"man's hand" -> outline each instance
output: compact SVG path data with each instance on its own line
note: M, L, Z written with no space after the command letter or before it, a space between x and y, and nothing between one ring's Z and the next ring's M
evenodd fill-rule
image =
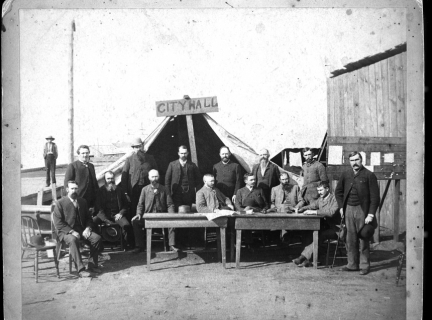
M80 234L78 232L74 231L72 231L71 234L78 239L80 239Z
M374 216L372 214L368 214L368 215L365 220L365 224L368 224L372 222Z
M304 214L309 215L317 215L317 210L306 210L304 213Z
M248 206L247 205L244 209L245 211L253 209L252 207Z
M94 207L90 207L92 208L89 208L89 212L93 215L93 214L95 211Z
M83 237L86 239L90 236L92 232L90 228L87 227L83 232Z
M298 209L298 213L302 213L306 211L307 210L309 209L307 207L303 207Z
M236 195L233 195L232 199L232 203L235 203L236 197Z
M345 218L344 217L344 210L342 207L340 210L341 215L341 219Z
M267 209L264 209L260 212L264 214L267 213Z
M119 213L114 216L115 221L117 221L121 219L122 218L122 214Z
M141 218L139 214L137 214L130 220L132 221L136 220L140 220Z
M232 210L234 210L234 206L232 204L228 204L230 205L226 205Z

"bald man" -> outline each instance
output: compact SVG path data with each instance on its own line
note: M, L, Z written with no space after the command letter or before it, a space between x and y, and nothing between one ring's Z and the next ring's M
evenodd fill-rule
M266 198L267 203L271 203L270 197L271 189L279 184L279 180L280 172L278 166L270 162L270 152L266 149L262 149L259 154L259 163L255 164L252 169L252 173L255 178L257 188L261 188Z

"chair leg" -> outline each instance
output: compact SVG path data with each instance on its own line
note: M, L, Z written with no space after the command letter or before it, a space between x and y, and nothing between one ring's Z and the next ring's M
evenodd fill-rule
M205 226L204 231L204 248L206 251L207 247L207 229Z
M39 253L37 250L35 253L35 266L34 264L35 272L35 280L37 284L38 282L38 263Z
M59 263L57 259L57 256L56 249L53 249L53 253L55 254L53 254L56 270L58 279L59 277L60 279L59 268Z
M72 257L69 252L69 272L71 275L72 271Z
M165 230L166 229L162 228L163 243L164 251L165 252L167 251L166 238Z
M326 261L326 269L328 266L329 259L330 249L330 241L328 238L327 242L327 246Z

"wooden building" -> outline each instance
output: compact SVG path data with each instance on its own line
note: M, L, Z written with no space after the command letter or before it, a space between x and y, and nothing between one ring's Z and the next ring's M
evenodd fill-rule
M327 80L328 92L328 121L327 158L329 178L332 182L332 188L335 188L340 172L349 168L349 161L348 154L353 151L364 152L363 164L373 170L379 180L381 196L381 201L379 217L381 233L392 233L397 240L399 234L406 230L406 119L407 75L406 68L407 64L406 43L393 49L345 66L345 69L334 71L333 76ZM334 155L335 150L342 150L341 164L337 164L338 157ZM379 241L379 229L375 237L375 241Z

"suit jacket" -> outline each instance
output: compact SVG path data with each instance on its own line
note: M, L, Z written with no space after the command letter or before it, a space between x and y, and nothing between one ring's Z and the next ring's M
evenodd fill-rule
M251 192L247 187L243 187L237 191L235 202L235 209L238 211L242 210L243 211L245 207L249 206L262 209L268 209L269 207L262 189L260 188L254 188Z
M339 206L337 202L336 198L333 194L329 193L329 195L325 199L319 198L315 201L308 205L303 207L302 209L309 210L307 209L313 210L317 210L317 214L325 216L322 221L326 228L332 228L335 232L339 232L339 227L336 226L341 223L340 222Z
M223 206L232 205L231 200L222 193L218 188L214 187L215 194L213 194L212 190L206 186L204 186L196 193L196 200L197 212L202 213L210 213L214 212L214 209L219 209L221 205Z
M139 182L141 174L144 176L144 185L148 185L150 182L148 179L148 172L153 169L158 170L158 166L153 156L143 152L142 161L138 155L139 154L134 154L130 157L126 159L125 165L123 167L121 181L122 186L128 193L131 197L132 192L132 188Z
M72 202L68 196L64 196L59 200L54 202L53 220L55 228L60 239L60 240L72 230L79 232L82 230L74 230L75 223L78 223L77 217L74 206ZM93 221L90 213L89 212L86 200L78 197L77 199L79 216L82 224L82 229L84 229L88 227L93 228Z
M153 188L151 184L146 186L142 189L138 204L136 213L142 217L144 213L151 213L152 211L153 203L155 199L155 193ZM157 188L161 206L162 206L161 211L164 213L168 212L169 213L175 213L175 209L173 201L171 196L168 190L165 186L159 184Z
M223 164L221 161L213 166L213 174L215 178L215 186L226 196L230 198L237 193L240 188L243 181L243 171L242 167L238 164L230 161L228 164Z
M170 194L174 193L181 184L181 165L178 159L169 164L165 177L165 186L168 186ZM186 167L190 189L194 191L195 187L197 191L203 186L202 180L202 176L196 164L188 160L186 163Z
M112 216L111 212L107 206L109 199L109 192L105 185L98 189L98 194L95 207L95 211L97 215L102 221L111 220ZM129 203L126 197L124 190L119 186L117 186L114 192L115 192L119 209L119 213L125 216L128 210Z
M89 179L91 179L93 183L93 190L95 197L99 188L93 163L88 162L88 169L81 161L77 160L69 164L66 171L64 181L64 187L67 188L69 180L75 180L78 184L78 197L83 197L87 190L88 189Z
M254 174L256 180L257 186L257 188L268 189L269 193L271 189L272 188L280 183L279 180L279 176L280 172L278 166L270 162L269 163L266 168L264 174L264 178L266 178L269 180L269 184L262 182L259 181L259 177L261 177L260 170L261 170L260 165L259 163L254 165L252 169L252 173Z
M285 200L285 194L281 183L277 186L272 188L271 193L271 207L274 208L280 208ZM296 185L291 185L290 184L291 188L289 192L289 199L291 203L292 206L295 207L299 208L303 206L305 202L301 194L300 186Z
M346 208L348 196L353 185L356 187L362 210L366 216L371 213L374 217L372 224L376 229L377 223L375 217L376 212L379 206L380 200L380 195L379 188L375 174L364 167L362 167L357 174L354 174L354 170L350 169L342 173L335 190L335 195L340 208Z
M55 158L56 160L58 157L58 152L56 144L53 141L52 143L52 151ZM45 158L47 157L48 149L48 142L46 142L44 146L43 157Z

